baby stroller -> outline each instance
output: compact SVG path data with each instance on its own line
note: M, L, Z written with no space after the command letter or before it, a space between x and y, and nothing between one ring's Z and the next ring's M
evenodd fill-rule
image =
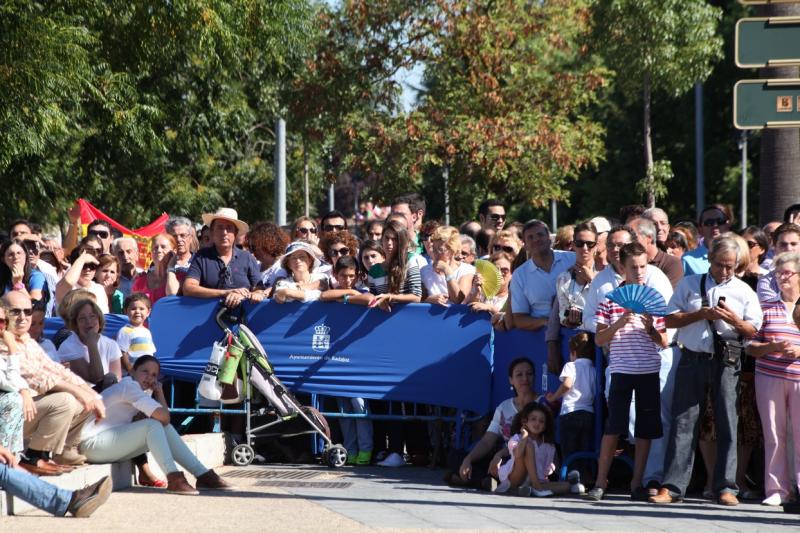
M307 434L318 434L325 442L322 454L322 462L335 469L345 465L347 460L347 451L343 446L332 442L327 421L316 409L302 405L282 384L274 373L266 352L254 334L243 322L242 312L237 318L228 308L223 307L215 316L216 322L225 334L221 343L215 343L215 349L203 375L198 390L201 396L211 400L221 400L224 384L237 384L237 373L242 380L238 382L241 387L239 397L233 401L243 401L246 421L245 443L235 444L230 455L233 463L240 466L250 465L255 457L253 445L256 438L273 437L286 437ZM252 387L256 388L268 402L268 406L260 409L255 413L251 411ZM266 422L253 428L252 420L256 416L266 418ZM304 429L280 430L287 427L297 426L299 421Z

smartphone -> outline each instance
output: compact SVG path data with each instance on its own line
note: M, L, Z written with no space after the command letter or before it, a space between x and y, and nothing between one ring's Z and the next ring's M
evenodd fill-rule
M716 305L719 305L719 303L724 303L726 301L726 297L724 296L720 296L718 299L718 304Z

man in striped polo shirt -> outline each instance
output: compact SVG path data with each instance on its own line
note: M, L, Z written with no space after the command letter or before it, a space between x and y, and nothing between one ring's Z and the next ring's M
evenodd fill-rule
M611 375L611 382L608 399L608 416L598 459L597 485L587 494L587 499L598 501L603 499L607 486L607 476L617 446L619 435L627 434L632 393L636 394L635 450L634 471L631 483L631 500L647 500L648 493L641 483L652 440L662 437L659 370L662 364L659 350L667 345L667 336L663 317L654 317L647 314L638 314L623 308L607 298L598 306L597 313L596 344L609 346L609 367ZM647 251L638 241L624 245L620 251L620 258L625 274L625 284L644 284L648 265Z

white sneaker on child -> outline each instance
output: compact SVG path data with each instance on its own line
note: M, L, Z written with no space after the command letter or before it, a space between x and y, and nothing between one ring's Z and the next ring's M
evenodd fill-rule
M518 489L518 495L521 496L547 497L553 496L553 492L548 489L536 489L530 486L523 486Z
M504 480L498 484L494 491L496 493L505 493L509 490L510 486L510 481L506 480Z

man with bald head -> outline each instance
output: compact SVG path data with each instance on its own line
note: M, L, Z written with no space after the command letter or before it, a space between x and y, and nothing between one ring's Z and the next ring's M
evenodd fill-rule
M32 304L28 295L20 291L9 291L2 299L7 321L7 329L11 334L0 340L0 355L19 357L21 375L33 392L35 410L26 417L24 428L24 439L29 444L19 465L36 475L57 475L70 469L67 465L82 464L86 460L76 450L82 427L90 413L94 413L99 420L105 417L105 408L101 396L95 392L79 377L51 359L29 334L32 314Z

